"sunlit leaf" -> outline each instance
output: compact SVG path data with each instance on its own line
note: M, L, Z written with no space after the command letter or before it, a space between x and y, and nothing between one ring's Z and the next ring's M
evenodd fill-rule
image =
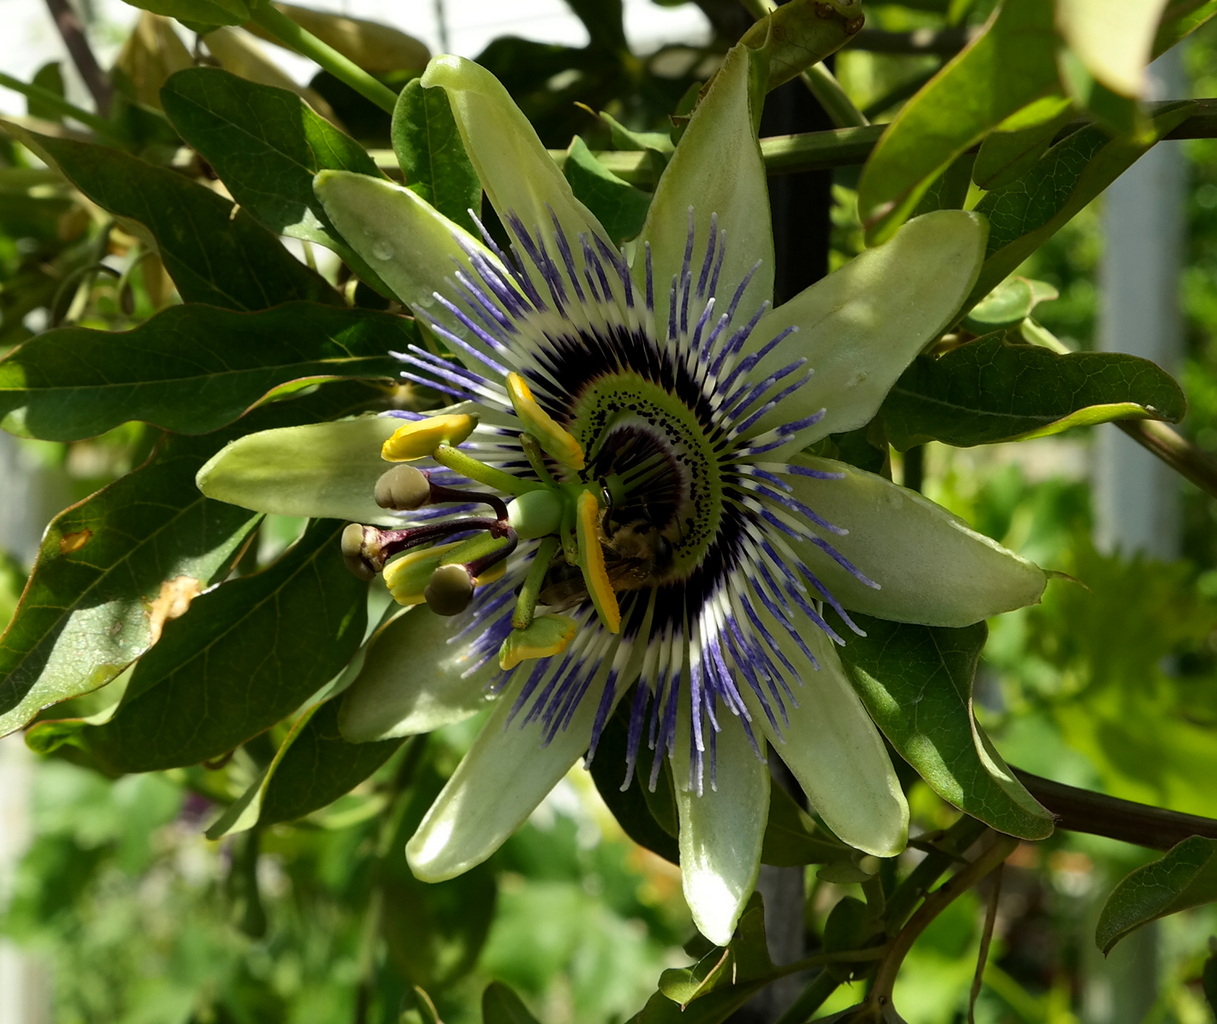
M887 129L864 168L859 185L859 210L872 245L884 240L906 219L931 181L959 154L1023 107L1059 90L1051 0L1023 0L1004 4L982 33L913 97Z
M319 521L272 566L256 574L231 581L195 599L189 610L166 627L162 639L137 664L119 711L107 724L86 730L82 739L91 753L112 770L126 773L189 765L220 756L295 711L341 669L362 640L366 619L366 584L347 570L338 541L339 528L331 521Z
M125 0L133 6L155 13L202 25L237 25L248 21L251 15L251 5L249 0Z
M292 303L251 314L200 305L172 306L129 332L115 333L72 327L44 332L0 363L0 415L5 428L15 433L52 440L73 440L94 436L128 420L142 420L182 434L208 433L233 421L277 387L289 382L340 377L395 378L398 364L388 352L403 349L415 338L414 322L388 314L305 303Z

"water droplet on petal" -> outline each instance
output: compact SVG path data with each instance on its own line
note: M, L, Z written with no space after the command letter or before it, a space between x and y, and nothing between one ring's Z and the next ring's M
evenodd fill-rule
M385 262L390 261L394 255L394 248L388 241L382 238L374 238L370 248L371 254L374 259Z

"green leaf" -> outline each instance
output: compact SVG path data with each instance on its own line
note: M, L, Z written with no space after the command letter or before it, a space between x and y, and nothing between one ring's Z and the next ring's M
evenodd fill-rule
M791 80L808 68L839 50L861 29L864 19L860 0L790 0L753 24L740 41L760 53L768 72L763 91L768 92Z
M260 824L270 824L297 819L329 804L369 777L400 748L404 740L394 739L377 742L353 744L343 740L338 729L338 699L308 709L294 725L278 752L262 788Z
M1118 883L1102 909L1096 928L1096 941L1105 955L1123 938L1149 922L1186 909L1217 901L1217 840L1192 835L1178 844L1159 860L1136 869Z
M491 982L483 993L482 1004L483 1024L541 1024L538 1020L529 1012L522 1001L511 988L500 982Z
M982 189L991 190L1010 183L1030 171L1050 146L1056 134L1068 121L1073 113L1069 99L1060 95L1050 95L1033 102L1006 120L983 140L972 168L972 180Z
M809 814L780 786L772 785L770 792L770 804L761 856L762 863L778 866L794 866L831 861L842 856L843 848L839 843L822 837L821 831Z
M736 936L727 948L713 950L691 968L666 970L661 976L657 992L650 999L642 1011L633 1018L631 1024L721 1024L770 981L774 969L768 955L764 930L764 913L761 898L754 894L737 927Z
M178 433L195 434L213 431L235 420L281 385L304 380L395 377L399 364L388 352L404 350L417 337L414 322L385 313L298 302L253 314L194 304L167 308L130 332L116 333L73 327L51 330L32 339L0 363L0 415L4 428L20 435L65 441L95 436L127 420L142 420Z
M628 787L622 790L628 747L629 708L623 703L605 725L589 768L594 782L604 802L628 836L635 842L674 864L679 864L679 854L675 836L675 806L665 825L653 815L646 791L651 771L653 753L643 745L639 753L639 762Z
M251 14L250 3L245 0L125 0L132 6L158 14L201 25L240 25L250 20Z
M1154 418L1177 422L1187 409L1182 391L1169 375L1147 359L1116 353L1073 353L1060 355L1038 346L1008 343L1001 333L988 335L953 350L938 358L919 356L900 377L881 410L889 441L900 451L933 439L959 447L1054 434L1074 426L1127 418Z
M1054 300L1059 297L1059 292L1050 284L1021 277L1015 277L1006 280L972 308L963 323L972 332L982 335L1001 328L1018 326L1028 317L1040 302Z
M408 83L400 94L394 110L391 131L392 143L407 186L451 220L476 234L477 228L469 214L480 212L482 187L460 137L446 92L442 89L424 89L416 78Z
M198 150L224 182L235 201L273 232L321 243L347 256L312 189L313 176L321 169L342 169L374 175L379 173L373 160L360 145L317 114L296 93L249 81L217 68L189 68L170 76L160 94L167 115L187 143Z
M985 261L970 300L975 302L993 289L1078 212L1105 189L1142 154L1194 111L1194 104L1183 102L1161 109L1151 120L1152 132L1146 139L1135 141L1114 139L1098 125L1082 128L1050 148L1031 171L1018 180L985 195L974 209L989 218L990 226Z
M620 178L607 169L595 156L580 137L576 136L569 147L562 170L577 198L588 207L604 227L610 238L619 243L636 236L641 231L652 196Z
M31 84L47 91L61 100L65 98L65 88L60 61L51 61L44 65L34 74ZM57 123L62 123L63 119L62 109L47 102L40 97L31 95L27 97L26 106L28 115L33 118L38 118Z
M167 168L158 167L116 150L63 138L43 136L6 124L7 128L59 169L79 190L108 212L138 222L153 243L184 301L206 303L233 309L258 310L296 299L338 304L338 294L318 275L288 253L278 238L256 222L252 216L215 192Z
M1003 5L981 34L910 100L884 133L863 170L859 186L859 211L872 245L885 240L908 217L930 182L958 156L1019 110L1041 97L1059 92L1051 0L1020 0Z
M85 730L80 739L100 763L117 772L147 771L189 765L220 756L295 711L345 665L362 640L366 621L366 584L347 570L339 546L340 529L331 520L314 523L297 543L267 570L222 585L196 599L187 613L167 626L161 639L136 666L119 711L109 723Z
M213 453L244 431L343 416L365 406L373 392L361 384L324 385L315 394L261 408L238 428L200 438L167 438L143 466L57 516L48 527L18 611L0 641L0 734L22 726L44 707L95 690L115 678L159 639L166 623L182 614L200 590L225 576L258 517L245 509L205 498L195 487L195 474Z
M1217 15L1217 0L1172 0L1165 11L1154 42L1153 55L1157 57L1174 46Z
M587 29L592 45L623 55L629 54L629 47L625 34L623 22L623 0L566 0L567 5Z
M973 717L971 691L977 659L988 632L983 623L957 629L901 624L857 615L853 616L866 635L851 635L839 652L851 682L884 735L939 796L997 830L1026 839L1041 839L1052 833L1052 817L1021 785L993 748Z
M194 486L194 475L218 443L214 439L165 443L143 466L59 515L49 524L19 610L0 640L0 735L26 724L40 709L105 685L157 641L166 623L183 612L200 591L225 575L257 517L248 511L204 498Z

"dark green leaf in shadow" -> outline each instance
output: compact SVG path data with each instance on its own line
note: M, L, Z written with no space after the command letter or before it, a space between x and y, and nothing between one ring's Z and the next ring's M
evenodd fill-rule
M290 254L277 237L226 198L176 172L107 147L40 135L9 125L5 126L61 171L77 188L102 208L122 218L137 222L155 247L184 300L243 310L258 310L298 299L338 304L339 297L323 279Z
M281 746L263 786L259 824L269 824L297 819L329 804L371 776L406 741L397 739L353 745L343 739L338 730L338 700L330 700L307 711L295 725Z
M189 765L223 754L292 713L342 668L361 642L366 622L366 584L347 570L339 546L340 529L331 521L318 521L270 568L225 584L195 599L187 613L166 626L163 637L136 666L119 712L107 724L86 730L80 738L101 763L119 772L144 771Z
M405 184L451 220L476 234L478 230L469 214L481 212L481 184L464 148L445 90L438 88L423 88L420 81L416 79L408 83L399 95L393 114L391 133L393 147L403 173Z
M398 363L388 352L404 350L417 337L413 320L371 311L297 302L253 314L194 304L170 307L129 332L114 333L78 327L60 328L35 337L0 363L0 421L11 433L64 442L94 436L128 420L142 420L178 433L195 434L213 431L235 420L281 385L302 380L396 377Z
M1177 422L1187 409L1184 395L1170 375L1148 360L1119 353L1073 353L1061 355L1038 346L1008 343L1002 333L987 335L938 357L919 356L898 380L880 410L889 440L899 451L934 439L959 447L1054 434L1071 427L1125 418L1154 418Z
M1193 835L1177 844L1159 860L1136 869L1118 883L1102 909L1096 928L1096 942L1105 955L1121 940L1138 928L1152 921L1183 910L1217 901L1217 840Z
M770 791L770 805L761 854L762 863L777 866L796 866L814 863L825 863L841 857L843 853L841 845L821 831L807 812L803 810L782 786L773 784Z
M658 821L652 809L652 801L657 797L647 792L653 754L643 743L639 755L639 763L628 786L623 790L627 760L629 720L629 701L624 701L605 726L589 767L594 782L604 802L628 836L635 842L674 864L679 863L679 853L675 837L676 821L674 803L670 810L670 815ZM658 785L667 787L667 779L661 779Z
M582 139L576 136L568 150L563 167L563 172L577 198L587 206L605 228L611 239L618 243L634 237L640 232L652 197L615 175L600 163Z
M1140 141L1116 140L1095 124L1078 130L1050 148L1032 170L1019 179L984 196L974 208L990 221L985 261L970 300L975 301L987 294L1060 228L1106 188L1156 141L1188 117L1195 106L1188 101L1163 107L1151 120L1152 136Z
M997 830L1026 839L1042 839L1053 831L1052 816L1030 795L1005 764L973 718L971 694L976 662L988 632L983 622L956 630L898 623L857 615L853 616L866 635L851 635L839 652L849 678L868 711L890 742L940 797Z

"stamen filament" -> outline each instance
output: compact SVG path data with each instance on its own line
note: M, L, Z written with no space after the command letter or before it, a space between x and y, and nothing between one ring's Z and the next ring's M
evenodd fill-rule
M446 444L440 444L432 454L433 460L467 478L497 490L517 497L531 491L542 489L545 485L539 482L521 478L486 465L458 449Z

